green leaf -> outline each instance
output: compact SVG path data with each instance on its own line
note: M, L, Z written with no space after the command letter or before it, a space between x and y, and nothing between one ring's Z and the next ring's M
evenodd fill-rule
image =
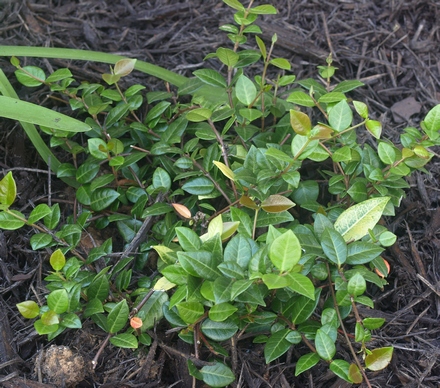
M89 317L95 314L102 313L104 312L104 309L102 303L99 299L95 298L93 299L89 299L85 309L84 311L84 315L85 317Z
M237 63L239 59L239 55L237 53L230 49L220 47L216 50L216 54L220 61L224 64L229 67L234 67L236 63Z
M137 337L132 334L126 333L122 333L114 336L110 338L110 343L111 343L115 346L120 348L124 348L137 349L138 347L138 342Z
M366 129L377 139L380 139L382 131L382 125L379 121L375 120L372 120L368 119L367 121L366 119L365 125Z
M11 171L9 171L0 182L0 204L5 205L8 207L15 201L16 195L16 184Z
M46 233L39 233L32 235L30 239L30 243L33 250L37 250L50 245L53 241L52 236Z
M22 219L24 219L24 215L21 213L17 211L13 210L7 210L9 211L0 212L0 229L11 230L15 230L20 228L25 225L26 222L21 220ZM18 217L22 218L21 219L17 218Z
M346 242L343 237L340 233L333 229L325 229L321 237L321 245L323 250L325 254L328 259L339 267L346 262L347 255L347 247Z
M224 302L226 303L215 304L209 311L209 315L208 315L211 320L217 322L222 322L232 315L233 314L238 310L238 308L229 303Z
M377 257L385 250L381 247L372 243L361 241L355 241L347 246L348 248L347 254L347 258L346 263L353 265L369 263L370 262Z
M287 97L286 101L289 102L293 103L297 105L308 107L313 107L315 106L315 102L312 97L308 94L302 91L296 91L292 93Z
M347 361L338 359L332 361L329 366L329 369L339 377L342 379L351 383L352 382L350 378L349 377L349 369L350 365Z
M380 328L386 321L382 318L364 318L362 322L363 326L367 329L372 330Z
M397 151L394 146L386 142L383 141L379 143L378 148L378 153L379 157L383 163L388 164L394 164L395 161L396 163L397 155Z
M425 128L427 134L431 140L435 140L439 138L440 134L439 135L440 125L440 104L432 108L427 114L425 118L422 123L422 124Z
M196 322L204 313L204 309L203 305L199 302L193 301L188 302L181 302L176 305L180 317L184 322L188 324L192 324Z
M236 95L239 101L245 105L248 106L254 101L257 95L257 91L256 87L252 81L248 77L241 75L238 79L236 83Z
M388 197L379 197L375 198L369 199L353 206L343 212L337 219L334 225L336 231L338 231L343 237L345 241L359 240L367 234L369 230L373 228L380 219L387 203L390 198Z
M60 290L55 290L50 293L47 298L47 304L50 309L54 312L58 314L61 314L67 311L69 302L68 299L68 294L66 290L64 289L58 289Z
M300 244L298 239L294 233L290 230L289 230L280 236L275 239L271 245L269 249L269 257L271 261L280 272L290 271L299 261L302 253Z
M283 58L276 58L271 60L270 59L270 64L271 64L281 69L286 70L291 70L291 65L288 60L287 60Z
M285 276L289 279L289 284L288 286L291 290L312 300L316 299L315 298L315 288L311 280L307 277L299 273L290 273Z
M143 321L142 330L150 329L158 322L162 319L163 315L163 307L166 302L168 302L168 296L166 292L160 291L155 291L152 295L147 301L141 309L140 312L144 316L142 317ZM140 303L141 299L145 296L141 294L135 302Z
M51 109L45 108L38 105L22 101L12 97L0 96L0 105L2 109L0 113L0 117L3 117L27 123L30 123L58 130L69 132L83 132L88 131L92 128L90 126L78 120L57 112Z
M157 167L154 172L153 174L152 185L155 189L164 189L164 191L168 191L170 189L171 185L171 179L167 171L161 167Z
M254 7L249 10L249 13L254 14L266 15L269 14L277 14L277 12L276 8L271 5L269 5L265 4L267 5L262 5Z
M63 252L59 249L58 249L52 253L50 259L50 263L52 267L55 271L60 271L64 266L66 262L65 256L64 256Z
M51 213L51 209L45 204L39 204L34 208L29 216L28 220L28 224L31 225L38 221Z
M20 313L24 318L31 319L36 317L39 315L40 311L39 307L37 303L33 301L26 301L16 304L16 305Z
M45 217L44 218L44 225L49 229L55 229L59 222L61 214L59 204L57 203L51 207L51 213Z
M73 313L68 313L70 314L63 315L62 318L61 323L60 321L61 326L69 328L78 329L82 328L82 324L80 319L77 315Z
M199 177L188 180L184 185L183 183L182 189L190 194L197 195L207 195L211 193L214 189L214 184L208 178L204 177Z
M319 98L318 102L321 103L330 104L339 102L343 100L346 100L346 96L342 93L340 92L334 91L325 94Z
M353 118L353 114L346 100L342 100L330 109L328 121L331 127L338 132L342 131L346 129L351 125Z
M355 89L364 85L365 84L357 80L345 80L341 82L333 89L333 92L338 92L345 93Z
M244 11L245 9L245 7L237 0L221 0L230 7L239 11Z
M366 282L362 275L358 273L357 273L353 276L352 276L348 282L347 287L347 292L351 295L355 297L361 295L365 292L366 288Z
M216 71L211 69L200 69L202 70L197 70L193 72L194 75L205 83L209 85L226 88L227 84L225 78L220 74Z
M197 251L200 249L201 243L200 239L196 233L191 229L184 227L177 227L175 229L177 236L179 244L185 252L186 251Z
M286 337L290 333L290 329L284 329L276 332L270 337L266 343L264 350L264 354L266 363L268 364L274 360L278 358L288 351L292 344L288 341Z
M90 138L92 139L88 139L88 148L91 155L95 158L99 160L103 160L107 159L108 155L108 152L107 143L103 140L99 138Z
M87 295L89 299L97 298L102 302L108 297L109 293L109 281L105 273L105 269L96 275L94 279L90 285L87 290ZM108 272L108 267L107 270Z
M287 222L293 221L293 217L288 211L284 211L280 213L272 213L260 212L258 215L256 226L258 228L266 227L270 225L277 225L282 223Z
M79 183L87 183L91 181L96 176L99 171L100 167L99 164L95 163L84 163L77 169L76 174L76 178Z
M229 320L221 322L217 322L210 319L205 319L201 325L201 329L204 334L211 339L215 341L225 341L231 338L238 330L238 326L233 322Z
M362 118L367 119L368 117L369 112L368 111L368 106L364 103L359 101L355 101L354 99L353 104L354 106L356 111Z
M201 375L202 373L204 383L212 387L225 387L230 384L235 380L235 376L231 369L222 363L217 362L213 365L205 365L200 371ZM226 1L230 2L232 0L222 0Z
M321 358L327 361L330 361L336 353L336 348L334 343L332 339L322 330L318 329L316 333L315 342L316 351Z
M91 203L90 205L92 210L96 211L100 211L105 209L113 203L120 195L117 191L109 188L100 188L93 192L91 196Z
M298 360L295 369L295 376L297 376L306 371L310 369L317 364L320 360L320 358L318 354L314 353L308 353L308 354L301 356Z
M209 252L201 251L195 252L176 252L180 263L187 273L193 276L200 278L204 278L208 280L214 280L221 275L220 271L217 268L218 263L213 254Z
M72 74L70 70L66 68L60 68L62 69L58 69L51 74L47 77L46 82L51 83L57 82L67 78L72 77Z
M16 76L18 81L22 84L28 87L34 87L42 85L45 80L46 80L46 76L44 72L41 68L34 66L26 66L22 68L23 70L19 69L14 72Z
M186 114L186 118L188 121L195 122L200 122L208 120L211 116L213 112L209 109L203 108L198 108L196 109L191 110Z
M315 291L315 299L313 300L304 296L295 297L290 300L293 304L292 311L292 322L295 324L299 324L305 322L314 312L318 302L321 291L318 287Z
M115 333L119 331L124 328L128 321L129 312L129 308L126 300L124 299L115 305L108 315L107 320L107 327L109 333Z
M43 335L56 332L58 330L59 326L58 324L50 325L45 325L42 321L41 319L38 320L34 322L34 327L36 331L37 331L39 335Z
M373 371L378 371L383 369L387 367L391 360L393 353L393 347L384 347L382 348L378 348L373 350L366 356L365 361L366 368Z

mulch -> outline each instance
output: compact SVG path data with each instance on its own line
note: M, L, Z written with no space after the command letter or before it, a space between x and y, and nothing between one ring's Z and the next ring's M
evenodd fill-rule
M360 79L366 86L353 93L353 97L368 104L374 118L383 122L385 136L395 141L405 126L418 126L429 109L440 102L440 3L436 0L392 0L388 1L328 0L295 1L271 0L280 13L258 19L267 43L275 32L279 38L273 55L286 58L292 65L292 72L300 79L316 76L316 65L324 65L330 51L338 68L337 79ZM0 44L77 48L102 51L135 57L188 76L195 70L205 67L204 56L219 47L229 45L228 39L217 27L231 20L231 10L218 0L98 0L42 0L16 1L0 0ZM395 217L386 221L399 240L385 255L392 268L386 288L371 295L377 309L365 311L365 315L386 318L387 324L373 335L373 347L394 346L393 361L384 371L367 373L374 387L440 387L440 260L439 159L436 155L427 167L428 174L417 173L408 180L411 186ZM42 375L42 350L52 345L36 334L31 323L18 316L15 305L33 293L44 294L41 264L46 257L29 249L30 232L0 232L0 387L54 387ZM95 371L89 374L79 387L191 387L191 381L186 370L186 359L193 350L181 342L165 344L156 342L143 354L107 347ZM340 387L347 386L320 364L299 377L294 377L294 368L300 348L277 364L265 365L261 347L245 341L239 345L240 387ZM45 176L25 168L46 168L25 141L21 129L9 121L0 121L0 167L3 174L14 167L20 195L18 206L25 208L47 193ZM82 330L57 338L56 345L66 345L80 353L87 362L93 358L103 339L103 334L87 326ZM78 77L99 82L101 73L109 71L106 65L73 61L21 59L23 64L36 64L48 69L68 66ZM136 73L129 81L147 85L151 89L160 89L165 85L154 79ZM46 96L17 86L22 97L39 104ZM10 76L14 69L5 58L0 57L0 66ZM220 69L218 63L209 60L209 67ZM250 40L247 47L255 47L254 41Z

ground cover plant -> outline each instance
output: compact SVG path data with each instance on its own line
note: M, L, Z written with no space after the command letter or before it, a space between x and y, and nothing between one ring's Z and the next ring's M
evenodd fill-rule
M122 91L119 81L135 69L136 60L115 58L109 73L102 76L105 83L77 83L68 69L60 69L48 76L38 67L22 66L16 57L11 58L19 81L30 88L44 85L70 105L77 119L54 113L41 113L43 108L18 102L5 76L2 81L3 116L23 121L37 150L62 180L76 188L77 209L61 224L60 205L39 204L28 216L12 208L17 194L14 179L10 172L0 182L1 201L0 228L13 230L28 224L39 231L31 237L32 250L51 248L46 300L28 300L16 305L25 318L35 319L34 328L51 341L69 329L80 329L86 320L92 321L108 335L102 344L131 349L146 347L159 339L153 330L159 322L166 321L183 341L192 344L194 356L188 360L189 374L211 386L225 386L234 382L239 374L236 350L241 338L252 338L254 343L264 343L264 356L267 364L286 355L295 345L305 344L294 368L297 376L322 361L339 377L351 383L368 382L368 371L382 370L390 363L393 347L370 347L371 331L379 329L386 320L360 315L358 305L374 306L368 290L384 287L389 269L380 254L395 242L395 236L379 223L382 216L393 216L408 186L404 178L416 170L422 170L433 155L428 148L438 144L439 106L432 108L420 128L408 127L401 135L399 147L382 136L380 122L371 119L366 103L349 99L350 92L363 85L358 81L334 82L335 69L331 56L318 68L316 79L297 79L290 71L290 62L272 55L276 34L268 47L258 36L257 16L277 12L271 5L245 5L231 0L224 2L235 10L234 23L221 26L232 42L232 48L221 47L207 57L221 62L223 73L208 69L194 71L194 79L177 79L178 91L147 92L148 112L142 112L144 85L133 85ZM127 246L122 254L114 253L111 238L84 253L78 249L83 233L91 226L102 230L115 226ZM52 147L69 154L69 161L62 163L45 147L33 124L38 124ZM246 70L257 61L263 61L262 74L251 77ZM240 49L243 44L254 38L258 49ZM158 257L155 269L147 262L155 251ZM345 358L337 353L337 347L346 347L350 354ZM355 323L346 325L345 318L355 316ZM92 364L99 362L99 350ZM361 140L368 133L369 142Z

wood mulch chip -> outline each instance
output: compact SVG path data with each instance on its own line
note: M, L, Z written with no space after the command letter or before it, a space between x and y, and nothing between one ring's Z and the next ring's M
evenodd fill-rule
M385 136L396 142L403 127L418 125L429 109L440 102L440 4L438 0L297 0L267 0L279 10L279 14L259 18L266 43L276 32L278 39L274 55L288 59L292 66L292 72L300 79L316 76L316 65L323 65L330 51L338 69L336 79L359 79L367 85L353 93L353 98L366 102L375 118L383 123ZM0 43L4 45L22 45L90 49L135 57L188 76L195 70L205 67L204 57L220 46L231 47L228 39L217 27L231 20L232 12L220 0L74 0L0 0ZM391 365L383 371L368 374L374 387L440 387L440 261L439 158L435 156L427 167L429 174L417 174L409 180L411 186L395 217L388 220L389 226L398 237L398 242L384 254L392 269L387 287L370 293L377 309L359 309L363 315L386 318L387 324L373 335L374 346L393 346L395 350ZM32 324L21 319L14 305L30 296L43 294L41 266L43 257L29 249L30 233L0 231L0 387L55 387L42 377L43 350L47 350L51 344L35 333ZM78 387L191 387L191 380L186 368L186 360L192 353L190 346L164 338L157 338L145 354L107 347L96 370L88 372ZM261 345L240 341L238 348L240 387L347 387L321 364L302 375L294 377L294 367L301 349L293 349L282 364L266 366ZM27 168L47 169L23 138L19 128L9 121L0 121L0 168L4 172L14 167L20 193L19 206L25 207L45 193L47 175ZM66 345L82 356L86 365L93 358L103 339L103 334L86 325L83 330L56 340L56 345ZM99 82L101 73L109 70L106 65L86 62L22 58L23 63L39 65L46 69L68 66L78 78ZM150 77L134 74L128 82L145 84L151 89L163 88L163 83ZM40 103L45 97L16 85L22 96ZM10 76L14 70L7 58L0 57L0 66ZM218 62L209 60L207 65L220 70ZM247 47L257 47L252 38Z

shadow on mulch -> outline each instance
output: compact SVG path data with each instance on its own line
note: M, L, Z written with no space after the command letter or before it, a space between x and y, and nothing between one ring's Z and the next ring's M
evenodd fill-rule
M437 0L379 1L338 0L320 1L272 0L272 4L280 11L278 15L262 18L259 23L268 42L274 33L279 36L274 54L289 59L294 74L301 79L316 75L316 66L324 64L329 51L333 54L339 79L359 79L367 85L355 92L356 98L365 102L383 124L385 136L395 141L404 127L418 124L430 108L440 102L440 75L440 6ZM218 26L231 20L232 13L222 2L215 0L153 0L77 1L46 0L14 1L0 0L0 43L7 45L50 46L89 49L136 57L188 76L195 70L205 66L203 58L221 45L230 45ZM429 174L416 174L410 181L411 187L395 218L389 220L391 230L398 235L398 242L385 254L392 267L388 286L383 290L371 291L377 309L362 310L369 316L386 318L387 324L374 335L373 346L393 346L395 350L391 365L383 371L368 374L373 387L440 387L440 262L439 160L436 156L428 166ZM32 326L18 315L15 304L35 295L44 295L42 264L46 258L29 249L30 231L0 232L0 387L40 387L63 386L66 380L51 385L42 375L50 362L47 341L37 335ZM79 353L84 360L70 370L83 368L86 376L80 387L190 387L192 383L186 369L186 359L193 349L173 338L162 336L163 344L156 342L144 353L137 353L108 346L103 353L98 366L92 374L87 368L103 340L103 334L86 325L83 330L58 337L55 345L67 345L74 353L64 357L73 362ZM327 366L319 365L299 377L294 377L294 366L303 349L295 349L278 364L265 365L261 346L243 340L238 346L240 387L342 387L346 384L327 371ZM25 139L20 128L4 120L0 125L0 167L3 174L12 169L18 182L19 206L25 208L47 196L47 184L44 172L36 172L35 167L47 170ZM69 67L78 77L99 82L101 73L108 71L106 66L94 63L43 60L37 63L49 71L54 67ZM147 85L152 89L163 87L156 79L134 75L130 81ZM41 102L46 96L17 86L22 96L36 103ZM0 65L9 76L14 70L5 57L0 59ZM55 182L55 189L68 198L70 194L63 185ZM58 364L66 349L54 350ZM23 58L25 64L37 62ZM338 349L342 356L347 349Z

